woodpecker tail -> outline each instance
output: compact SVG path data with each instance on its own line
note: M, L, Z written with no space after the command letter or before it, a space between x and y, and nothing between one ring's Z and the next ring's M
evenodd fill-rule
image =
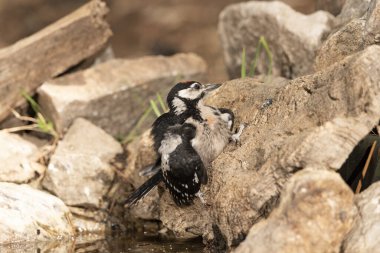
M161 169L155 175L150 178L143 184L130 195L125 202L125 206L128 207L130 207L134 205L141 199L146 195L156 186L161 182L163 178Z

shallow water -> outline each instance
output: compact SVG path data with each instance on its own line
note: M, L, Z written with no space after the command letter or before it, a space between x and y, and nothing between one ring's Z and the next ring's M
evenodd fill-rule
M204 247L202 243L201 239L183 240L179 240L165 239L158 236L140 236L136 238L133 238L125 236L119 236L115 237L110 237L104 240L96 240L96 238L79 238L74 241L35 242L33 243L20 243L8 245L0 245L0 253L17 253L21 252L34 253L69 253L90 252L119 253L123 252L140 253L144 252L161 253L168 253L172 252L181 253L194 253L202 252Z

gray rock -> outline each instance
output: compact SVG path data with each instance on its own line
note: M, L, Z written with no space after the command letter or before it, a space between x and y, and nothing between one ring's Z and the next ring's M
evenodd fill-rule
M219 25L218 29L224 51L225 60L230 77L233 78L240 77L242 58L242 51L245 47L247 63L250 69L251 63L254 59L260 36L265 38L270 48L273 59L273 75L291 78L311 73L313 69L313 62L315 57L316 51L320 45L323 35L330 31L334 17L330 14L323 11L319 11L309 15L304 15L295 11L285 4L281 2L263 2L251 1L228 6L221 13L219 17ZM263 54L258 63L256 72L264 74L268 73L268 60Z
M179 234L189 231L201 232L206 239L213 238L212 231L206 229L214 226L220 229L220 234L225 238L227 245L237 245L244 237L253 225L269 215L276 204L285 183L296 172L305 168L338 170L356 145L380 120L380 65L376 63L380 57L380 46L371 46L362 52L351 56L323 71L287 82L283 80L276 79L265 83L257 79L240 79L228 82L216 91L206 103L214 106L228 108L235 112L237 123L244 122L248 124L242 136L242 146L229 145L213 163L209 172L210 180L206 187L202 189L207 204L204 206L196 204L186 209L186 214L171 205L171 202L160 199L160 218L164 225ZM209 212L202 221L186 219L182 217L202 217L201 212ZM182 223L173 223L176 219L181 219ZM267 99L272 99L272 104L266 103Z
M56 79L47 82L39 88L39 102L44 112L54 123L59 132L64 132L74 119L80 117L85 118L114 136L126 135L138 119L149 107L149 99L154 98L157 92L164 94L175 83L181 79L205 79L206 65L201 58L193 54L178 54L170 57L155 56L129 60L116 59L107 61L92 68Z
M334 33L323 43L317 55L315 62L315 70L319 71L343 59L348 56L364 49L371 45L378 44L380 43L380 2L377 0L372 0L368 8L363 17L354 19ZM354 15L360 15L359 13Z
M371 186L363 192L356 196L355 201L357 207L359 211L359 214L356 219L351 231L348 235L345 241L343 249L345 253L351 253L380 252L379 247L380 243L380 183L379 181Z
M115 173L113 168L110 164L111 161L117 154L122 152L122 148L119 143L101 129L84 119L80 118L75 120L62 141L59 142L55 151L50 160L46 175L41 185L59 197L68 205L94 207L100 208L104 203L103 198L107 193L111 186Z
M101 50L100 51L84 60L79 64L74 67L70 68L65 74L66 75L76 72L85 70L86 69L93 67L97 65L113 59L115 59L114 52L111 46L110 45L105 48Z
M343 6L346 0L279 0L287 4L297 11L303 13L308 14L321 10L327 11L334 15L338 15L340 13ZM261 0L264 1L269 1L267 0Z
M15 134L8 133L4 131L0 131L0 182L28 183L37 178L44 173L45 167L38 163L37 162L37 156L38 150L37 146Z
M303 252L332 252L339 253L341 243L344 237L352 227L356 211L354 203L354 194L337 173L320 170L304 170L295 174L290 180L281 196L281 200L279 205L267 219L252 227L246 239L234 252L238 253L261 252L280 252L284 253Z
M329 12L336 16L336 15L340 14L344 5L346 1L347 0L317 0L315 1L314 1L316 5L316 9L319 10L324 10Z
M353 19L359 18L363 16L367 10L371 1L372 0L346 0L341 12L337 17L336 22L337 25L340 26L344 25L348 23Z
M74 236L74 230L71 224L71 215L69 210L61 200L56 197L44 192L34 189L27 185L18 185L11 183L0 182L0 244L13 243L23 241L42 241L68 239Z

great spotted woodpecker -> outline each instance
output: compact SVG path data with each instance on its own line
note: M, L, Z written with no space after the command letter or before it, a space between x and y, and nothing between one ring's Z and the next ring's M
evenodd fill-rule
M152 132L154 143L154 148L159 157L155 165L151 167L148 171L155 174L134 192L130 196L126 201L126 205L130 206L134 204L143 197L160 182L163 181L171 193L175 202L177 205L190 204L194 196L199 192L200 184L207 182L207 174L206 169L217 156L219 155L230 140L238 141L243 127L241 126L238 133L232 135L232 130L234 122L234 114L228 109L219 109L204 105L203 100L208 93L220 86L215 84L207 85L203 85L198 82L186 82L179 83L172 88L167 97L167 102L171 111L160 116L153 124L151 134ZM198 169L202 172L202 179L196 172ZM190 188L191 181L198 182ZM187 185L187 188L178 186L178 184ZM181 141L181 145L175 145ZM199 190L194 192L195 188ZM174 175L171 171L175 171Z

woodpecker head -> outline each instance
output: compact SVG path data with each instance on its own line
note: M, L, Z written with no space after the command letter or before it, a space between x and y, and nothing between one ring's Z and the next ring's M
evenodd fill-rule
M176 114L180 114L185 111L192 106L195 108L198 103L209 93L214 90L220 87L220 84L208 84L204 85L198 82L194 81L189 81L185 82L181 82L176 84L170 91L167 97L167 102L171 111L175 112Z

